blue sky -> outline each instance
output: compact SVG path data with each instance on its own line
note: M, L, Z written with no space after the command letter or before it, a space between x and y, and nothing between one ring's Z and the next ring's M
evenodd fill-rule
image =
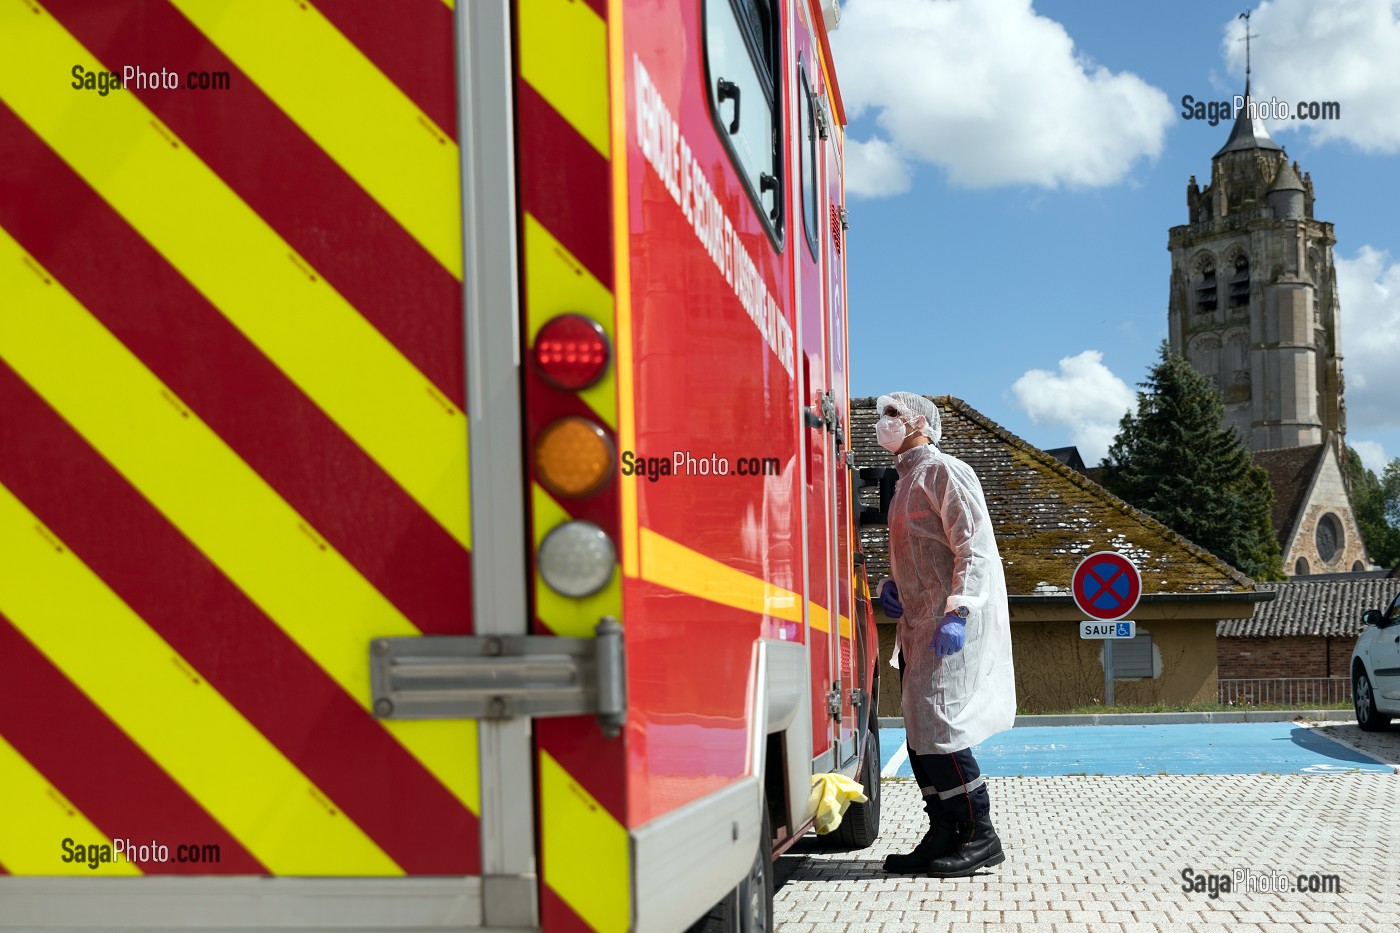
M1243 89L1242 2L1095 3L1055 0L849 0L831 40L848 113L849 277L853 395L874 395L897 389L958 396L1012 431L1044 449L1077 443L1090 464L1101 456L1166 335L1170 226L1187 223L1185 192L1189 176L1208 181L1212 156L1229 134L1229 119L1215 126L1180 117L1182 95L1222 101ZM1268 123L1269 132L1312 177L1317 196L1315 216L1335 225L1349 441L1373 468L1400 454L1400 70L1400 8L1387 0L1274 0L1253 6L1253 96L1258 99L1339 101L1342 120L1326 124Z

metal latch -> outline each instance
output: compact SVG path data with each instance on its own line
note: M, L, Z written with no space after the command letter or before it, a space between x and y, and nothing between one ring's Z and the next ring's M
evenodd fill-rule
M825 108L820 102L814 109L819 138L823 140L827 139L829 135L828 120Z
M848 230L849 228L849 213L847 209L841 208L839 212L839 220L843 231Z
M865 702L865 691L861 688L853 688L851 691L851 703L854 708L859 708L863 706Z
M618 735L626 719L625 658L621 626L609 616L598 623L595 638L540 636L430 636L383 638L371 641L370 666L373 712L380 719L496 719L596 714L603 732L610 737Z
M839 719L841 715L842 695L840 681L834 683L828 695L828 705L829 713L833 719Z
M822 416L827 429L835 435L838 447L845 447L844 433L841 426L839 416L834 398L830 392L824 392L821 397Z

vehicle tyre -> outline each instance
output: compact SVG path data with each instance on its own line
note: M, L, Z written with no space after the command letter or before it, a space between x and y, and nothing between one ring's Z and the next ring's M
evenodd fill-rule
M689 933L768 933L773 930L774 871L772 853L772 835L770 819L766 802L763 809L760 839L753 863L743 880L708 914L690 927Z
M738 933L768 933L773 930L774 870L772 851L772 841L773 837L768 809L766 802L763 808L762 826L758 850L749 873L737 888L739 913L736 923L730 928Z
M1353 700L1359 726L1364 731L1384 731L1390 726L1391 717L1379 712L1375 700L1374 691L1364 668L1358 664L1355 672L1353 684Z
M881 761L878 723L873 723L868 731L865 753L862 763L861 780L863 790L868 799L865 803L851 803L843 817L841 824L830 835L831 843L835 846L848 849L864 849L873 844L880 832L880 773Z

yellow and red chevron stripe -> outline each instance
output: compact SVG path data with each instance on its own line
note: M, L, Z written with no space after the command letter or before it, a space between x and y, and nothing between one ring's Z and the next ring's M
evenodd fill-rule
M619 342L614 294L612 120L609 104L609 14L602 0L522 0L517 9L518 67L515 89L526 347L544 323L562 313L579 313L598 322L616 349ZM541 719L536 725L541 851L541 920L546 929L620 931L629 928L631 897L624 738L605 739L593 718ZM525 394L527 445L555 419L577 414L596 422L617 446L619 366L615 365L601 382L575 395L552 388L527 366ZM577 600L559 596L535 576L535 632L588 638L604 615L623 621L620 572L615 572L610 584L592 597ZM551 529L573 518L596 522L620 545L619 490L616 480L587 500L554 497L535 478L531 466L531 535L536 548Z
M439 0L407 0L392 7L341 2L269 4L143 3L118 11L73 0L27 1L0 8L0 262L0 612L0 775L25 793L0 798L0 863L9 874L62 874L57 829L81 842L122 838L219 844L219 863L138 865L143 872L344 875L479 873L477 733L473 722L378 722L368 710L368 641L376 636L469 633L471 595L461 322L460 233L451 10ZM90 72L141 68L228 73L228 91L72 89L67 78L75 64Z

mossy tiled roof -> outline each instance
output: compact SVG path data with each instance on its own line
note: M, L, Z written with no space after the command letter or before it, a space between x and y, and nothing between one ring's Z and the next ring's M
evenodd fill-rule
M1253 582L1234 568L1113 495L1074 470L1002 428L957 398L929 397L939 405L943 418L941 449L971 465L982 484L996 534L1011 596L1068 595L1072 572L1082 558L1097 551L1116 551L1134 560L1143 576L1143 595L1253 592ZM889 467L894 459L876 442L874 398L851 399L851 444L859 467ZM888 574L888 528L868 526L859 532L872 584ZM878 490L868 489L861 494L864 505L878 506Z
M1282 547L1287 547L1287 537L1291 532L1299 512L1306 504L1306 496L1314 475L1317 471L1327 446L1318 444L1302 447L1256 451L1252 453L1253 461L1267 472L1274 496L1271 518L1272 527Z

